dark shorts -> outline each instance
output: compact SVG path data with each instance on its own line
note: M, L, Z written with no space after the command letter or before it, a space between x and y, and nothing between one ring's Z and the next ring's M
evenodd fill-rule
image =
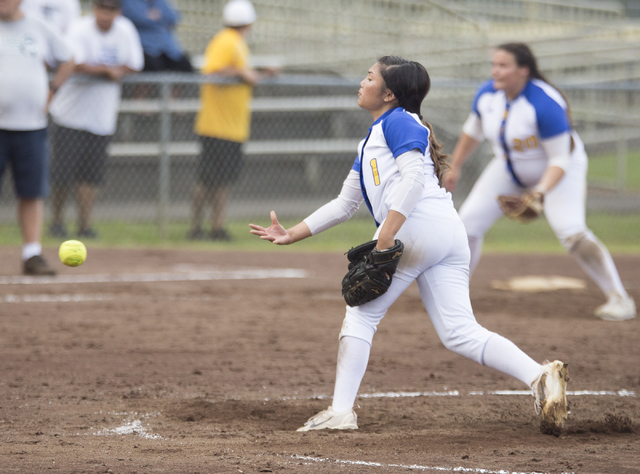
M56 187L74 186L78 183L96 185L103 182L107 163L107 149L111 136L103 136L80 130L72 129L53 124L51 128L51 177L52 185Z
M237 142L208 137L199 136L202 150L199 156L197 167L198 182L208 187L216 187L230 185L236 182L243 167L244 157L242 151L242 144Z
M15 194L22 199L44 198L49 192L48 181L47 128L39 130L29 131L22 131L0 130L0 179L4 173L7 164L10 164L13 175Z
M181 72L193 72L193 68L187 55L184 55L176 60L169 57L164 53L157 57L151 56L145 53L144 54L144 65L143 72L150 72L174 71Z

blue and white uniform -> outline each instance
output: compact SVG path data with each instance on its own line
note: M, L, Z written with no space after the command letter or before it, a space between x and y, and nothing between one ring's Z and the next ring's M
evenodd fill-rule
M558 166L565 171L559 183L544 195L544 213L551 227L564 247L572 253L583 268L607 296L614 294L627 296L610 254L587 227L585 220L587 157L582 141L571 127L567 112L567 104L558 90L541 80L531 78L516 99L508 100L503 90L497 90L492 79L480 87L472 103L471 112L463 127L463 133L477 141L489 140L495 155L478 179L459 211L467 232L471 254L470 268L472 273L479 260L484 235L503 214L497 199L498 195L519 195L534 188L549 166Z
M404 243L405 249L389 290L379 298L357 307L347 307L340 338L354 338L371 345L376 329L389 307L412 282L416 281L426 310L443 344L451 350L470 359L506 372L528 384L540 373L540 366L504 338L485 329L476 322L469 299L469 251L465 229L453 205L451 195L439 186L429 148L429 130L417 116L399 107L388 111L374 122L367 136L359 145L358 155L338 197L315 212L304 221L314 235L351 217L364 200L379 227L376 238L390 210L403 214L407 218L395 237ZM517 353L510 363L518 368L501 366L500 359L505 352L504 346ZM334 409L344 409L335 405L341 394L336 392L334 399ZM341 404L347 406L354 401L349 397ZM335 389L339 392L340 369ZM492 348L487 359L487 347L492 344ZM348 356L338 360L349 360Z

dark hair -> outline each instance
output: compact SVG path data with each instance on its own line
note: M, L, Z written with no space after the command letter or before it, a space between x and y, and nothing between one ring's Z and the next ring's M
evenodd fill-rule
M441 152L443 145L437 141L431 125L423 119L420 111L422 102L430 90L431 83L430 78L424 66L419 63L396 56L384 56L378 59L381 76L386 86L395 96L400 107L419 116L424 125L428 128L430 133L429 144L430 154L433 161L436 175L439 180L447 166L446 162L447 156Z
M94 6L99 7L110 9L117 10L121 9L121 4L120 0L94 0L93 2Z
M567 105L567 115L571 125L571 120L568 100L564 93L561 91L544 76L540 71L538 67L537 60L535 56L527 44L515 42L500 44L497 48L513 55L519 67L527 67L529 70L529 79L538 79L548 84L559 92Z

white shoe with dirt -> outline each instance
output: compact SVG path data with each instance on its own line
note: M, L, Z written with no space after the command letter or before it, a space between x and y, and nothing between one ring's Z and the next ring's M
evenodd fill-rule
M612 321L620 321L632 319L636 317L636 306L634 300L629 296L624 296L617 294L612 294L604 305L599 306L595 311L595 315L603 320Z
M534 405L536 412L541 418L540 428L543 433L552 434L558 436L562 427L567 419L569 410L566 395L566 386L570 379L568 373L567 364L557 360L553 362L544 361L541 372L531 385L532 392L535 399Z
M354 410L350 409L343 412L335 412L331 406L327 409L322 411L308 420L304 425L296 431L305 431L325 429L337 429L341 430L348 429L358 429L357 422L357 416Z

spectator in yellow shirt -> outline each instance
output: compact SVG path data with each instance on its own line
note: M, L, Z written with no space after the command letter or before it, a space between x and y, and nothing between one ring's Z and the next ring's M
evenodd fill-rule
M197 167L197 181L192 198L192 224L187 237L192 240L208 239L228 241L231 237L224 227L226 217L225 213L232 185L238 178L243 166L242 144L249 138L251 113L250 106L253 88L261 78L261 74L249 66L249 50L245 38L257 17L252 3L248 0L231 0L225 6L223 12L224 29L213 38L206 48L202 73L209 75L213 74L228 77L238 77L242 82L230 84L204 84L201 89L201 107L195 121L195 131L201 141L201 150ZM208 235L202 228L205 205L212 204L212 229ZM272 75L276 71L267 69L266 73Z

